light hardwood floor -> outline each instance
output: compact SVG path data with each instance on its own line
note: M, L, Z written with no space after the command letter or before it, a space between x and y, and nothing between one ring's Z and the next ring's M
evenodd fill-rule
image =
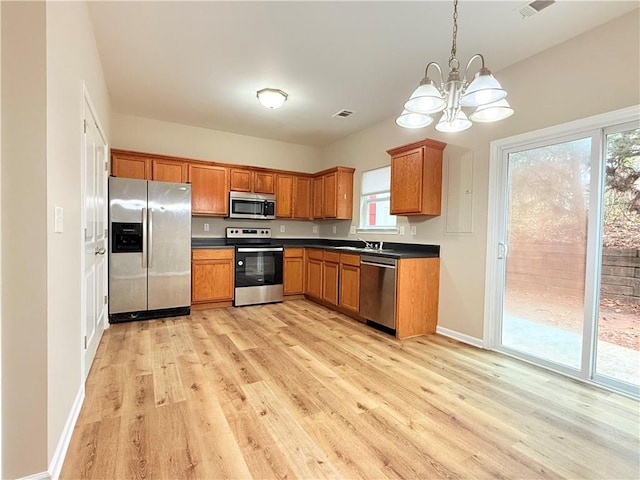
M435 335L401 341L303 299L280 304L194 312L188 317L113 325L106 331L87 382L86 399L73 434L61 479L90 479L353 478L375 479L488 478L639 478L639 402L576 382L498 354L484 351Z

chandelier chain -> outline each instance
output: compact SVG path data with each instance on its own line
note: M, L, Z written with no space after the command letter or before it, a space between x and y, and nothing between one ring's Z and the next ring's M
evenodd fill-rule
M452 40L452 44L451 53L449 59L449 67L457 69L458 67L458 61L456 57L457 49L457 39L458 23L457 25L458 13L457 8L458 4L458 0L454 0L453 23Z

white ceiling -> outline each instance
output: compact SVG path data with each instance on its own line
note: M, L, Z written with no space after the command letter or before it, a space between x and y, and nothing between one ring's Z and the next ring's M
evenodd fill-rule
M301 144L322 146L400 113L402 105L423 76L426 64L433 60L446 67L451 46L452 5L451 1L281 2L168 2L160 1L118 2L88 2L114 112ZM473 53L482 53L493 73L639 7L637 1L559 1L532 17L522 18L517 9L529 1L461 1L459 8L458 57L463 65ZM259 105L254 92L265 87L280 88L290 95L283 109L269 110ZM331 118L342 108L357 112L349 118Z

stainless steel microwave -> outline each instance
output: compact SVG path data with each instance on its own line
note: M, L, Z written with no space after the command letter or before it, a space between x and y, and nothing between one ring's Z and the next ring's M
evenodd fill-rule
M274 195L264 194L257 194L231 191L229 194L229 213L228 218L251 219L256 219L271 220L276 218L276 199Z

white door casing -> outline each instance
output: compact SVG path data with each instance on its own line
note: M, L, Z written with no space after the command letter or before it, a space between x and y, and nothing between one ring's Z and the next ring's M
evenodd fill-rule
M82 182L81 192L82 198L82 239L83 247L82 270L82 303L81 307L82 327L82 364L83 380L86 380L96 353L103 332L107 325L107 243L107 188L108 166L107 157L108 147L89 97L88 92L84 89L83 103Z

